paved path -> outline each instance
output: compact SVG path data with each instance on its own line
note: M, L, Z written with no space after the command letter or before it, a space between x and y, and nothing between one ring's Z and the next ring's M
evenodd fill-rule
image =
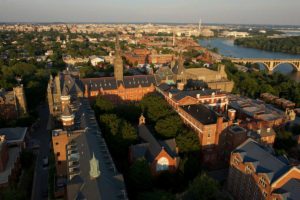
M47 125L49 113L48 108L46 105L41 105L43 106L39 106L38 110L40 119L40 125L31 135L32 138L40 141L40 146L39 153L37 159L36 174L34 182L33 189L32 200L39 200L43 199L43 192L44 193L48 191L48 169L43 169L43 161L42 161L44 157L49 157L50 148L49 146L50 140L50 136L48 132L47 131ZM44 197L46 200L47 198Z

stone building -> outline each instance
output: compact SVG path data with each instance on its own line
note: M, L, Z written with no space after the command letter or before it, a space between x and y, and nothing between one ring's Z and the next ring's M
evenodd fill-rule
M83 88L82 84L78 78L67 71L66 71L62 73L58 73L58 75L53 78L51 75L50 77L47 89L47 98L49 109L50 115L48 127L49 128L54 125L55 121L61 121L61 119L66 117L62 116L63 112L71 112L72 110L72 106L73 104L78 98L83 97Z
M15 119L23 115L27 115L27 104L24 90L23 85L19 85L19 86L14 87L12 91L6 91L3 89L0 90L0 118L8 120Z
M251 139L248 139L234 150L231 154L229 173L227 181L227 190L233 195L235 199L240 200L265 199L266 200L281 200L285 199L294 200L299 199L300 191L299 192L300 184L300 171L299 167L293 166L290 165L287 159L276 157L270 150Z

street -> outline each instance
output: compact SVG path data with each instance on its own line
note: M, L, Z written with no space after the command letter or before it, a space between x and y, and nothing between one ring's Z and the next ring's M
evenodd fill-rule
M40 142L40 146L36 164L37 164L35 173L36 173L33 181L32 198L30 199L35 200L48 199L46 196L48 189L48 169L43 169L43 158L45 157L49 157L50 147L49 148L50 137L49 133L47 131L47 126L49 111L48 112L48 108L45 103L44 105L38 107L39 116L40 120L40 124L38 128L31 134L32 139L38 140Z

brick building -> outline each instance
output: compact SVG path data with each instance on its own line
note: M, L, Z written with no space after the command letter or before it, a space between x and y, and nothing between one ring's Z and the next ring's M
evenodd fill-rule
M167 171L174 172L178 167L180 159L178 155L178 150L175 139L161 140L157 140L145 125L145 119L143 115L142 115L139 120L138 134L140 139L143 143L138 144L130 147L130 158L131 162L143 158L145 158L149 164L152 174L157 174L163 171Z
M149 56L148 60L150 64L164 64L171 63L174 59L174 55L170 54L153 54L149 55Z
M128 52L124 54L124 56L128 62L132 65L139 64L144 64L148 63L148 56L152 53L147 49L135 49L131 52Z
M266 147L260 145L252 139L248 139L231 153L229 173L227 183L227 190L238 200L262 199L269 200L282 200L286 199L293 200L299 199L300 191L300 169L297 167L289 165L288 161L285 159L277 157L271 153Z
M90 78L81 79L81 82L84 88L84 96L88 98L92 99L98 96L98 95L103 96L108 99L115 103L128 102L132 102L141 100L146 94L151 93L155 91L155 87L157 84L155 77L152 75L123 76L123 64L122 60L120 56L121 52L119 45L119 41L117 36L116 43L116 56L114 64L114 77Z

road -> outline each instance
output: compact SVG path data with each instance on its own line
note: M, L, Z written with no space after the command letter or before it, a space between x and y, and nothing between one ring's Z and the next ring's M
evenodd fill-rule
M43 161L42 161L44 157L49 157L50 147L49 148L50 137L49 133L47 131L47 125L49 113L48 108L46 105L41 105L43 106L39 106L38 110L40 119L40 125L31 135L32 139L39 140L40 144L39 153L38 153L36 170L35 173L36 173L33 188L32 200L39 200L43 199L43 192L44 193L49 190L48 189L48 169L43 169ZM46 200L47 198L44 197Z

